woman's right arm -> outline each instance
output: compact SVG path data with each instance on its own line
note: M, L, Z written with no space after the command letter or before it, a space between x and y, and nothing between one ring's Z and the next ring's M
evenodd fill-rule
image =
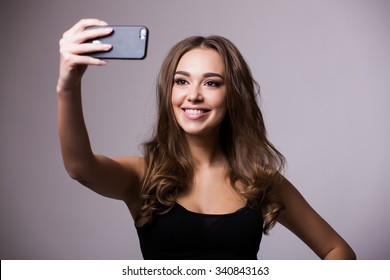
M100 155L95 155L92 151L83 115L81 93L81 81L88 65L106 65L104 61L83 54L95 51L106 51L110 49L110 45L83 43L87 40L106 35L113 31L105 27L106 23L96 19L86 19L80 21L70 29L66 31L60 41L60 64L59 77L57 85L58 109L58 125L62 156L66 170L71 177L99 194L112 198L124 200L128 203L132 200L136 201L144 163L143 158L125 157L113 159ZM101 26L104 28L85 30L87 26Z

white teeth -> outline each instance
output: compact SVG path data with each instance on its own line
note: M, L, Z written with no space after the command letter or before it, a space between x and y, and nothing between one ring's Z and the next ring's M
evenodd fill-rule
M204 113L204 110L190 109L185 109L185 112L190 115L198 115Z

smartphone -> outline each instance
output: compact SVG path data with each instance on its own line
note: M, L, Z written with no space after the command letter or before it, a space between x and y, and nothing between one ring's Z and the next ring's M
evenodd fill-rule
M95 38L88 41L89 43L100 44L112 44L112 49L108 51L100 52L96 52L85 54L96 58L109 59L144 59L146 56L149 33L148 29L144 26L115 25L111 25L109 26L103 26L105 27L109 27L113 29L113 31L110 35L102 37ZM102 26L87 27L90 28L102 28Z

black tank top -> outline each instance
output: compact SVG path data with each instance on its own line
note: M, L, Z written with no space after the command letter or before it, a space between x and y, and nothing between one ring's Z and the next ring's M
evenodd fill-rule
M184 259L201 259L205 260L218 259L240 259L244 260L257 259L257 255L262 237L263 223L262 216L256 211L247 205L233 213L225 214L202 214L189 211L179 204L176 203L172 209L167 213L163 215L159 215L149 224L137 228L141 249L144 259L152 259L156 260L171 259L183 260Z

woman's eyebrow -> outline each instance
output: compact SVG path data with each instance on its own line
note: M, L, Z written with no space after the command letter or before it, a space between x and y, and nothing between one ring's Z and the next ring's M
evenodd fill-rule
M219 74L220 73L206 72L208 73L204 73L203 76L204 77L208 78L209 77L218 77L222 79L224 79L223 75ZM192 75L189 72L185 71L176 71L175 74L179 74L189 77Z
M183 71L176 71L175 74L178 74L183 75L189 77L191 76L189 72Z
M218 77L222 79L224 79L223 75L219 74L220 73L216 73L208 72L210 73L205 73L204 72L203 77Z

